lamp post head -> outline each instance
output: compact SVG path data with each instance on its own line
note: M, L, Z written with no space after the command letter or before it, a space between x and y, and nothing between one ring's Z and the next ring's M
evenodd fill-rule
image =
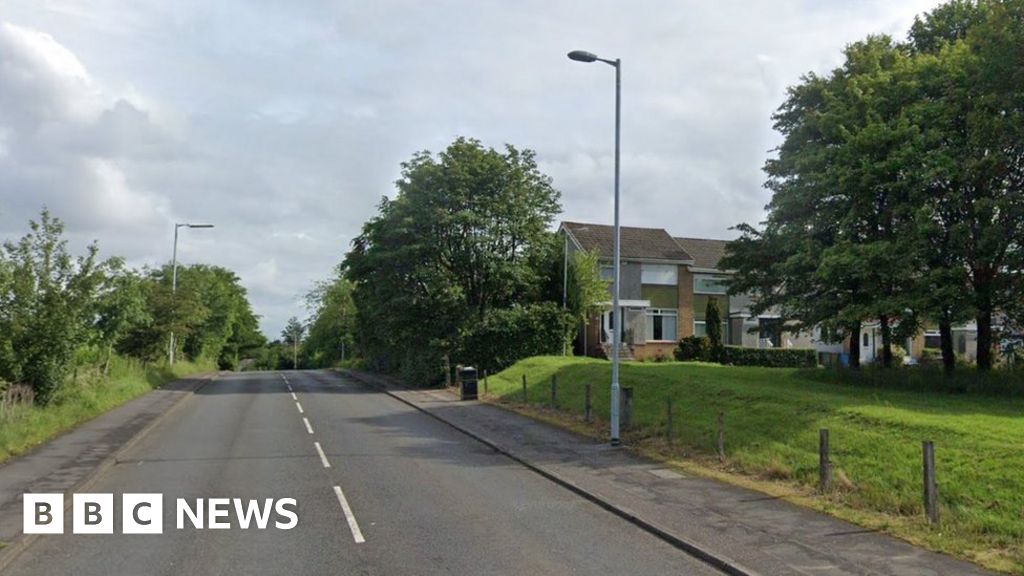
M598 57L594 54L586 51L580 50L575 50L568 53L568 58L575 61L589 63L598 60Z
M212 224L188 224L186 225L190 228L212 228L215 226Z

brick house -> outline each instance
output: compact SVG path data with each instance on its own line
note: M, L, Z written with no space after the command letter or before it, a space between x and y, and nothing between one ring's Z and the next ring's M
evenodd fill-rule
M717 299L722 312L724 340L729 343L729 299L722 281L728 274L717 269L718 260L723 256L726 241L705 239L673 238L665 229L621 227L621 264L620 312L623 316L621 357L641 359L662 356L670 358L680 338L707 333L704 315L708 299ZM594 252L598 255L602 278L610 282L613 278L613 226L573 222L563 222L558 230L566 236L567 257L580 250ZM590 319L582 329L578 341L579 349L587 355L608 357L611 353L613 312L609 285L609 301L602 303L604 311Z

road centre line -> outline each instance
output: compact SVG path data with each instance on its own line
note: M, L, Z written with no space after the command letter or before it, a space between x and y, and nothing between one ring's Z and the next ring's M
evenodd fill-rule
M293 400L298 401L298 399L294 392L290 390L291 395L293 399Z
M341 506L352 534L355 543L364 543L365 540L359 526L344 494L339 486L335 485L334 487L334 491Z
M307 430L309 434L314 434L314 432L312 428L310 423L307 418L303 417L302 419Z
M314 445L324 468L330 468L331 466L330 462L328 461L326 456L319 442L314 442Z
M295 404L300 414L302 414L304 413L303 409L301 405L297 400L295 403Z

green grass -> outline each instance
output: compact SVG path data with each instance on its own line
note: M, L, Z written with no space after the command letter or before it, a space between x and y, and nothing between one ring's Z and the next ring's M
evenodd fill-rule
M697 363L627 363L622 366L621 385L634 387L634 426L624 439L644 452L671 460L680 458L712 474L771 491L788 490L801 503L1003 571L1024 573L1024 399L920 392L835 383L805 370L722 366ZM610 364L606 361L580 358L543 357L527 359L487 379L492 400L595 434L607 429L604 420L589 428L581 425L585 382L592 382L594 415L604 419L609 411ZM922 440L935 441L942 520L939 527L931 527L923 519L921 453ZM827 495L815 495L818 470L818 429L829 428L837 488ZM727 461L719 465L716 458L717 414L724 411ZM664 439L667 396L673 399L676 441L670 449ZM556 413L542 408L550 403L551 376L558 375L558 404ZM529 406L521 406L522 374L527 374Z
M164 365L143 367L140 363L115 357L112 361L108 377L102 378L96 370L80 371L76 382L69 381L48 406L17 407L10 417L0 418L0 462L19 454L105 412L166 383L193 373L212 370L212 365L201 365L188 362L179 362L171 369Z

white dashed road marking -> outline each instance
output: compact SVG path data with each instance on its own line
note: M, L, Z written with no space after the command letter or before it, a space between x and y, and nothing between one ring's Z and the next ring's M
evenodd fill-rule
M330 468L331 465L326 456L319 442L314 442L314 445L324 468Z
M364 543L365 540L358 524L345 496L340 487L336 485L334 488L335 493L345 516L353 536L355 543Z
M314 432L308 419L304 417L302 419L307 430L309 434L314 434Z
M299 413L302 414L304 413L303 409L300 403L296 401L295 403Z

